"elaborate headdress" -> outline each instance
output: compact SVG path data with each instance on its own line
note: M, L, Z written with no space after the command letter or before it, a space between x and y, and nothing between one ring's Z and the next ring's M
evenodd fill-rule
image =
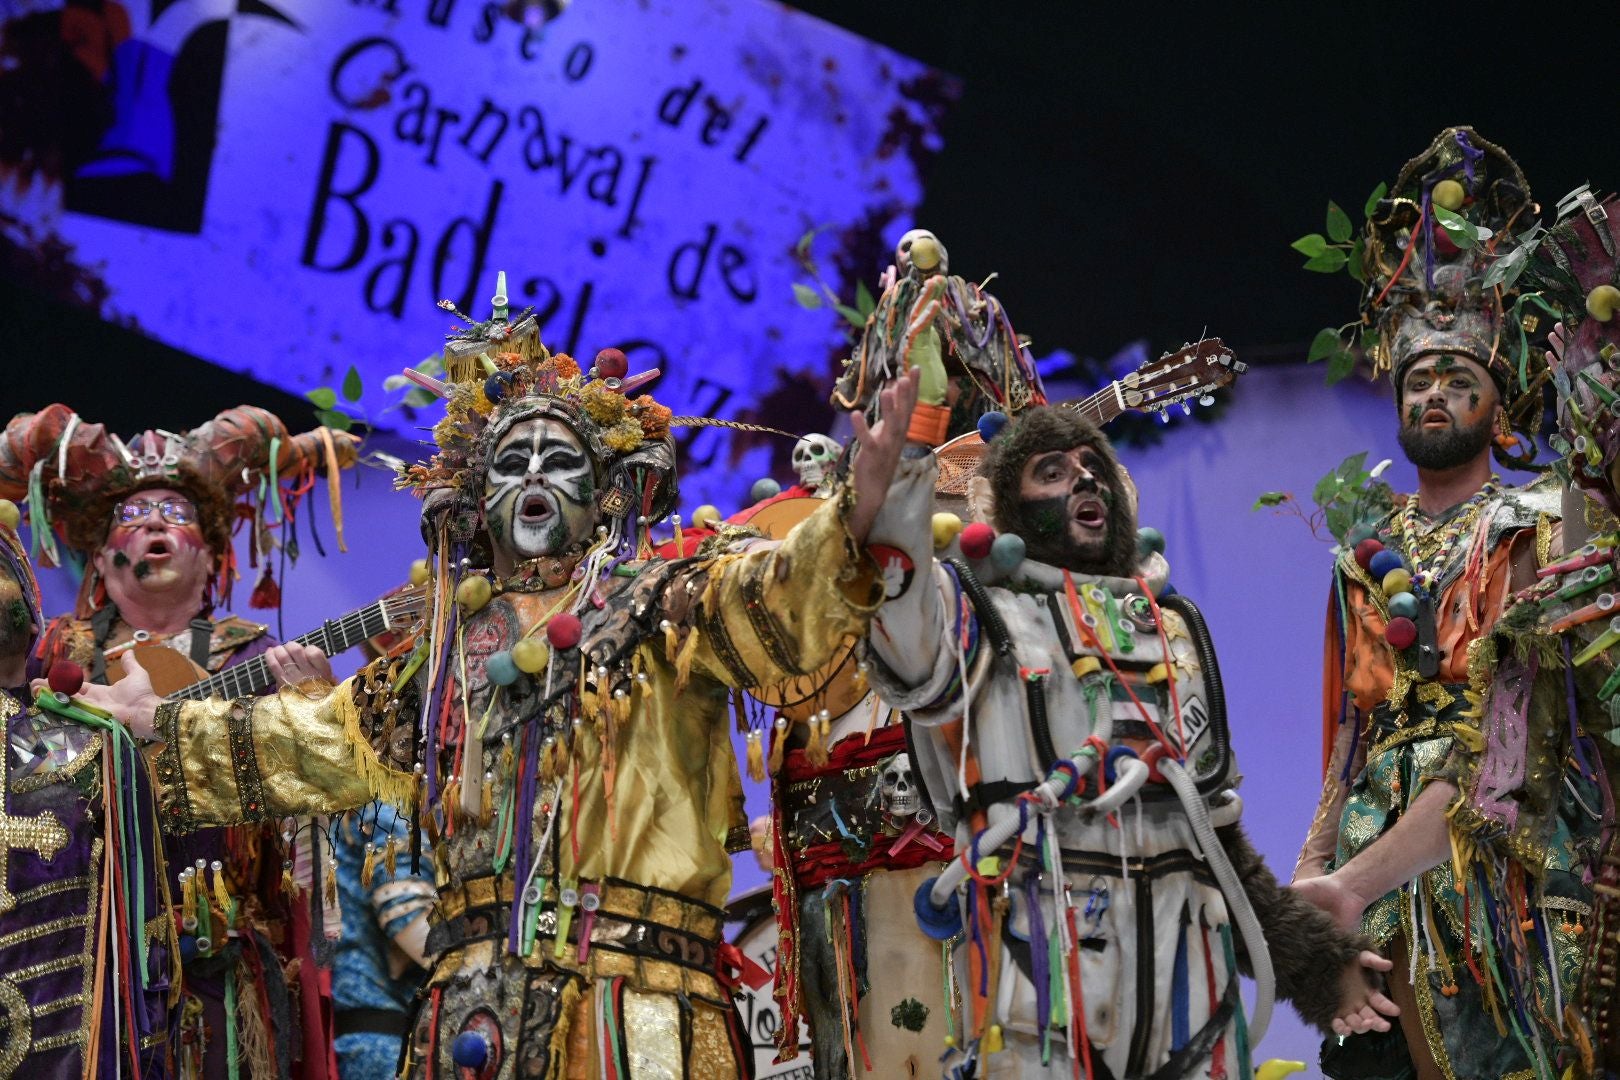
M516 423L543 416L560 420L578 435L595 460L601 480L597 504L612 533L627 538L661 520L673 507L677 497L671 411L646 394L633 398L630 393L659 374L656 370L627 378L627 360L619 350L604 350L588 373L566 354L551 354L540 340L538 322L528 310L508 321L503 274L497 287L494 317L474 323L451 334L444 355L446 377L443 383L408 370L405 377L447 399L446 416L433 428L437 451L429 461L404 468L399 482L424 498L424 530L432 544L440 527L448 527L452 541L470 542L476 538L483 477L490 455L502 436Z
M262 538L268 525L280 522L311 484L317 468L325 464L335 494L338 470L356 462L355 439L326 429L293 436L278 417L261 408L240 405L187 433L148 431L127 443L98 424L86 423L66 405L53 404L38 412L17 414L0 437L0 497L27 503L35 554L45 566L59 565L65 560L57 548L58 539L72 554L86 558L105 542L116 504L137 491L165 486L184 493L196 504L200 529L216 558L211 598L227 597L234 567L231 539L235 521L241 516L253 521L256 552L269 549ZM93 573L86 575L80 614L99 603Z
M1378 330L1377 342L1369 351L1376 373L1388 372L1398 388L1404 369L1424 356L1445 352L1469 357L1489 372L1500 391L1511 425L1531 436L1527 457L1506 459L1524 465L1534 456L1534 435L1539 423L1540 370L1530 369L1530 350L1513 349L1504 334L1513 304L1512 290L1487 281L1492 265L1512 249L1514 228L1528 226L1538 213L1522 171L1507 153L1466 126L1444 129L1425 151L1407 163L1369 216L1364 235L1364 321Z
M1620 457L1620 319L1615 318L1620 311L1620 200L1611 195L1600 203L1584 188L1563 201L1573 212L1555 225L1540 241L1523 273L1526 284L1540 289L1542 298L1561 312L1565 333L1561 364L1552 373L1558 389L1560 440L1555 440L1569 467L1570 479L1612 514L1620 513L1620 499L1609 471Z

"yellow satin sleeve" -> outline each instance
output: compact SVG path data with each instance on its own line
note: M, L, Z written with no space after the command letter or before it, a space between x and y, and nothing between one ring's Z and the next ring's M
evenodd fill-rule
M376 798L402 805L410 803L414 777L385 766L361 731L350 680L315 699L288 688L262 698L189 702L160 707L157 718L158 735L164 740L153 769L159 784L160 818L166 830L180 832L203 826L236 824L352 809Z

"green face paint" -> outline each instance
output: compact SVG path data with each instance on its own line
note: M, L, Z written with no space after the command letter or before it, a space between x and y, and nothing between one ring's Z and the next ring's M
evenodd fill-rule
M1421 415L1421 407L1415 404L1409 407L1407 418L1408 425L1416 425Z
M1479 407L1480 399L1478 392L1472 392L1469 397L1470 409L1476 409Z
M1435 363L1435 369L1436 373L1442 375L1456 367L1460 366L1457 360L1450 356L1440 356Z

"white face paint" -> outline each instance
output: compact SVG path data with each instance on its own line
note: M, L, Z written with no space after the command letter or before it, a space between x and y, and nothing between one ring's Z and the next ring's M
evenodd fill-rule
M562 555L588 538L597 521L594 463L579 437L565 424L553 418L541 417L520 422L507 431L493 451L485 479L483 511L495 555L514 563L546 555Z

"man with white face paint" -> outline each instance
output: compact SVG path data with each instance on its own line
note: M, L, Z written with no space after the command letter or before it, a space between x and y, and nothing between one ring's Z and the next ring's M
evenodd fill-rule
M439 452L403 475L425 498L423 525L436 560L436 609L417 657L380 661L319 701L286 694L233 717L231 702L158 706L133 676L92 700L168 737L163 803L199 823L270 813L334 811L381 797L413 807L435 839L434 863L442 882L427 945L437 955L410 1043L412 1075L589 1076L741 1077L746 1041L729 1004L738 964L719 939L730 880L728 845L747 846L736 763L730 749L731 688L779 682L824 663L844 634L859 634L880 597L877 569L861 546L896 471L917 386L908 376L882 392L883 420L852 420L862 448L851 478L780 544L695 559L643 563L650 525L670 511L675 495L669 410L631 389L623 354L604 349L590 372L542 347L533 317L509 323L503 311L454 340L446 351L448 415L435 429ZM264 766L250 790L190 751L225 729ZM322 675L320 657L291 646L271 654L282 672Z

